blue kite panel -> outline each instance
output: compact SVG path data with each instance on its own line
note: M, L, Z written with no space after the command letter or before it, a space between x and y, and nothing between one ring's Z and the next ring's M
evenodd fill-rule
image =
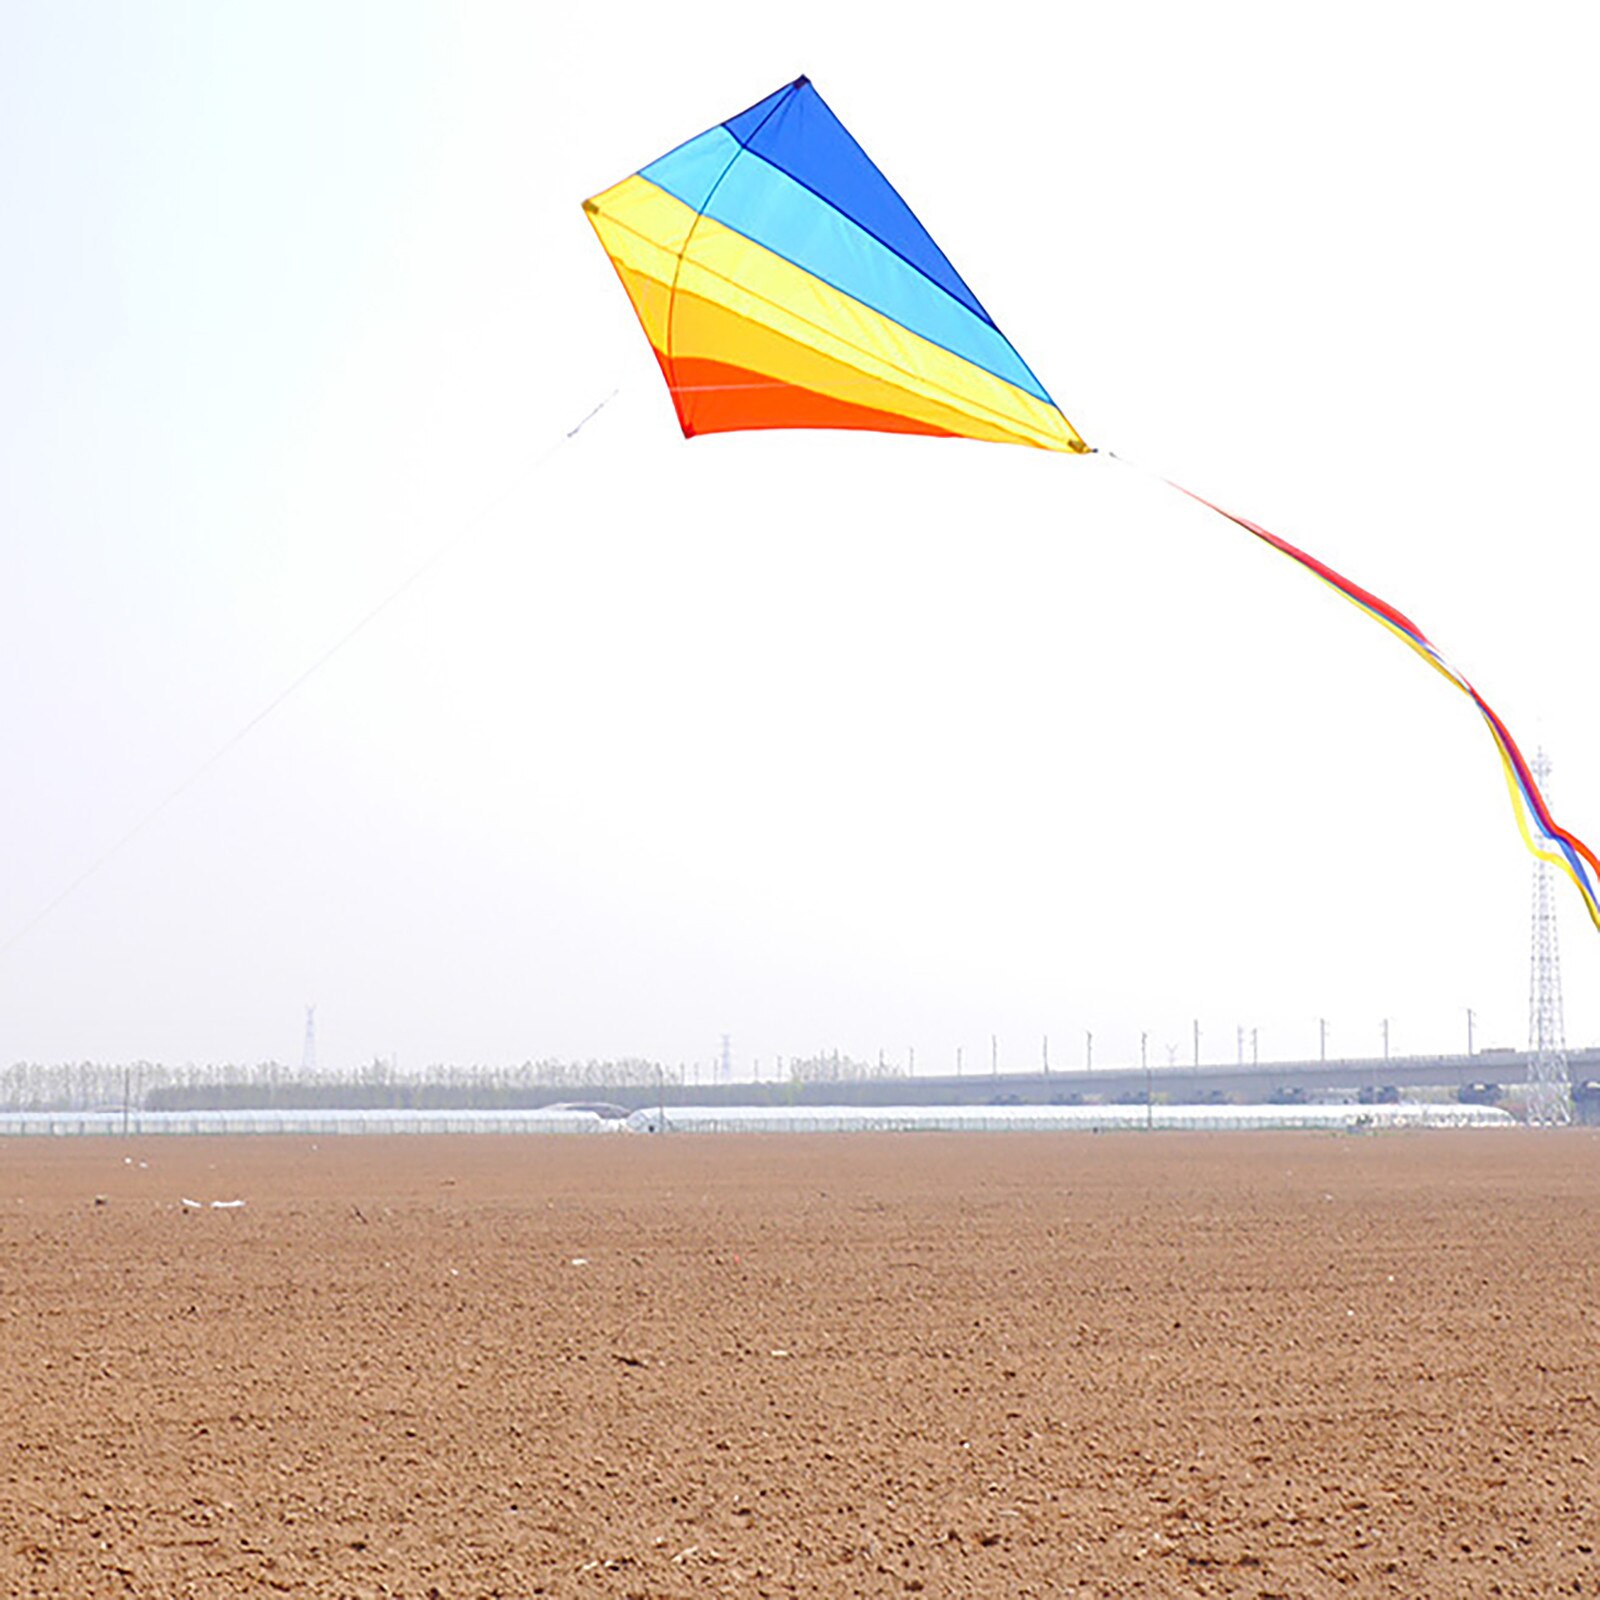
M992 320L906 204L831 111L809 81L802 79L723 124L741 143L825 199L947 291L986 323Z
M776 106L785 99L810 86L808 80L803 78L784 86L749 108L721 124L741 145L747 144L754 133L768 118Z

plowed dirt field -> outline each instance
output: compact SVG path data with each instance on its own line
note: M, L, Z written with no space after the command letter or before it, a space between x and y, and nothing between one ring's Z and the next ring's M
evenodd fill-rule
M1186 1135L18 1140L0 1143L0 1593L9 1596L856 1596L1600 1596L1600 1134L1517 1131L1383 1136Z

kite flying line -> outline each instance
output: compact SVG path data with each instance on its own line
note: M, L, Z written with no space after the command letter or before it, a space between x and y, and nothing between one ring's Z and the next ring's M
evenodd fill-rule
M1093 453L901 198L804 76L681 145L582 204L656 354L684 435L756 429L840 428L1017 443L1070 454ZM1600 861L1581 840L1555 822L1523 754L1501 719L1407 615L1274 533L1175 484L1171 485L1305 568L1401 640L1473 702L1493 736L1524 843L1534 855L1561 868L1578 888L1592 922L1600 930Z
M240 727L165 794L27 920L0 942L0 957L4 957L54 911L157 820L423 578L448 557L470 543L519 490L616 398L619 391L615 388L558 437L485 506L327 646Z

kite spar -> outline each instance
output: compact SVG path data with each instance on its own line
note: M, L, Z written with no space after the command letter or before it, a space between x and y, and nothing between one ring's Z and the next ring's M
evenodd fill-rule
M1091 451L904 202L804 77L684 144L583 204L655 352L685 436L752 429L829 428L924 434L1020 444L1074 455ZM1515 739L1471 684L1403 613L1273 533L1197 495L1181 490L1322 579L1407 645L1473 701L1495 741L1524 843L1571 878L1600 930L1600 862L1580 839L1555 823Z

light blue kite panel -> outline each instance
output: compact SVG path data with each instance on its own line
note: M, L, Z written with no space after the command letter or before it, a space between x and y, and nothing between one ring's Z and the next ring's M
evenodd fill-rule
M701 212L942 348L965 359L1048 404L1054 404L1004 336L838 209L743 146L719 125L644 168L639 174L697 212Z

